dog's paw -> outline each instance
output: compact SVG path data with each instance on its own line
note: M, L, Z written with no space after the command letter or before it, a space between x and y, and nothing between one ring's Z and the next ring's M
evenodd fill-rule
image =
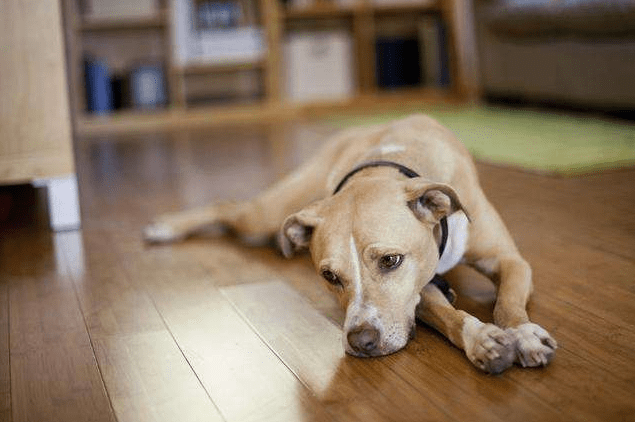
M474 318L464 324L463 337L466 355L471 362L480 369L491 374L498 374L502 372L513 365L515 356L514 342L514 338L512 334L492 324L485 324Z
M515 328L507 330L513 334L515 342L516 363L524 367L528 367L545 366L551 361L557 348L557 344L547 331L538 325L533 323L525 323Z
M169 225L165 223L157 222L144 227L142 231L143 238L145 242L152 243L166 243L178 241L182 238L181 234L176 231Z
M528 367L545 366L551 361L557 348L557 342L550 336L548 332L538 325L533 323L526 323L509 330L513 334L515 341L515 346L516 362L524 367Z

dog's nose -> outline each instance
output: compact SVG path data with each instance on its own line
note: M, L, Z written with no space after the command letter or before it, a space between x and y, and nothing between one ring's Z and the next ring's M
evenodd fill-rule
M368 354L374 351L378 346L380 334L378 330L369 324L362 324L362 325L355 327L348 332L347 339L349 344L356 352L361 353Z

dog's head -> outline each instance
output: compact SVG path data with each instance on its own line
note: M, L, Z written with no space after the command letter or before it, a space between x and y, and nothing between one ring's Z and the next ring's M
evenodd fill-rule
M387 178L375 178L365 177L350 183L335 195L315 203L287 218L282 227L279 239L284 255L289 256L303 248L309 248L316 268L337 295L346 311L343 340L345 350L350 354L358 356L379 356L394 352L405 346L415 327L415 308L420 299L420 291L433 276L438 263L439 220L462 208L455 191L447 185L432 183L419 178L403 181Z

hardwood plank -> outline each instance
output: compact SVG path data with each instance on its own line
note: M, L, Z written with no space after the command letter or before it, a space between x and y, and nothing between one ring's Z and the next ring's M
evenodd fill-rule
M632 390L632 383L617 382L616 378L591 362L582 360L564 345L558 349L557 360L548 368L541 373L537 373L530 371L518 371L509 375L522 386L524 394L531 394L535 395L546 404L558 409L571 420L589 421L626 420L633 415L635 411L634 396Z
M549 330L559 342L559 348L553 362L546 368L532 369L512 368L492 382L482 379L469 371L463 371L453 359L454 352L445 354L441 353L425 352L425 358L439 368L443 368L453 379L460 379L462 387L475 394L488 397L492 400L491 407L503 413L513 411L508 420L587 420L621 420L623 415L631 411L634 395L628 386L633 384L627 378L631 377L633 356L630 357L631 364L624 377L619 377L607 369L607 363L619 362L619 358L608 353L602 353L593 357L582 357L571 339L576 339L576 330L583 336L581 353L587 353L588 348L602 347L602 340L590 329L585 337L584 319L574 322L579 315L570 312L561 302L549 300L549 296L537 291L529 308L531 319ZM433 336L426 345L434 351L433 344L440 340L448 345L447 341L439 336ZM605 345L609 350L615 346ZM491 315L491 306L487 307ZM580 328L571 328L577 324ZM417 356L424 356L420 351Z
M548 247L527 249L527 257L534 265L536 288L549 292L554 296L586 308L596 316L614 324L625 325L635 329L635 320L623 316L630 315L635 316L635 294L632 283L632 275L635 270L635 264L618 256L608 254L585 245L573 244L564 239L553 243Z
M546 256L534 265L534 273L537 280L536 288L529 307L531 319L549 330L560 344L555 359L548 368L537 371L528 370L508 371L505 376L517 383L527 395L538 397L540 403L559 410L574 420L621 420L626 413L633 412L634 395L631 387L635 378L632 345L633 333L628 324L618 321L617 315L623 315L618 305L613 316L608 308L599 313L610 317L606 319L598 316L597 312L610 306L621 295L609 296L614 299L608 304L602 304L600 299L584 307L584 294L575 293L578 281L572 268L578 265L593 264L593 260L580 255L578 245L563 249L569 257L563 261L556 255ZM581 287L582 291L594 284L586 280L581 280L588 285ZM491 307L487 305L487 311L491 314ZM617 269L616 274L624 270ZM471 280L462 280L467 284Z
M587 311L573 304L564 302L546 295L541 295L540 300L536 299L532 305L532 310L540 315L542 320L554 326L554 332L559 342L573 353L578 359L583 360L609 373L617 379L627 383L635 383L635 371L633 367L633 357L635 353L631 339L635 333L621 325L616 325L596 318ZM562 330L558 322L564 320L571 321L566 330Z
M633 239L635 232L635 215L630 211L635 195L635 184L631 183L635 175L635 169L630 168L614 172L607 172L571 178L550 177L479 163L478 168L483 187L490 201L494 204L518 242L522 252L533 244L548 247L552 235L556 233L570 244L583 244L630 260L635 262L635 243ZM527 187L519 195L519 186ZM547 236L539 242L537 235ZM529 235L528 241L523 240Z
M127 262L130 276L145 286L189 362L226 421L241 421L300 420L309 414L316 421L331 420L302 384L252 330L218 291L209 277L197 277L192 272L192 258L165 266L160 263L161 254L159 250L156 254L145 254Z
M78 295L92 339L96 355L108 393L118 421L223 421L222 417L208 396L163 322L152 302L143 291L139 291L130 282L118 262L122 257L114 252L115 246L107 232L89 231L92 235L87 243L84 257L81 232L60 233L59 247L63 250L68 272L74 273ZM83 268L78 269L71 268L79 263Z
M13 266L1 269L9 280L10 346L12 412L13 421L115 421L114 416L107 397L93 352L88 334L71 281L67 276L57 271L53 258L50 234L46 233L33 242L32 235L19 240L18 253L12 257ZM28 243L29 251L24 249Z
M9 312L8 289L8 283L0 276L0 420L4 421L11 422L11 390L9 336Z
M99 336L94 340L96 356L101 365L105 382L117 416L118 421L223 421L222 417L199 383L184 357L179 352L172 338L164 332L150 333L130 335Z
M614 377L596 366L581 372L579 360L566 349L561 350L557 362L537 374L529 370L511 370L508 377L489 377L475 370L460 352L439 336L428 336L427 342L422 344L418 340L401 352L381 359L393 371L406 379L443 408L452 408L454 418L474 420L533 420L560 419L565 415L575 415L592 420L602 420L609 397L601 392L602 387L594 388L590 386L580 393L580 399L567 402L567 398L576 396L575 385L593 385L592 380L600 381L599 385L616 385ZM223 288L223 292L238 308L278 354L319 397L323 397L325 383L340 389L348 381L332 361L342 354L339 329L323 321L323 317L311 310L307 310L307 303L280 283L264 283ZM632 395L624 385L612 389L616 395L609 414L616 417L626 415L632 408ZM527 385L536 395L518 394L520 385ZM402 399L398 404L409 411L412 404ZM364 365L368 378L370 370L377 369L373 365ZM394 381L390 383L392 388L400 388ZM324 356L326 349L331 355ZM361 388L358 382L355 389ZM329 394L338 394L329 390Z
M634 319L622 317L635 314L632 308L627 308L632 299L618 290L608 294L602 290L613 281L621 284L619 273L628 278L628 269L633 265L616 256L608 256L604 253L589 249L585 246L570 245L566 252L582 259L574 265L546 252L550 256L538 261L534 267L535 289L529 304L529 312L531 319L550 331L562 347L566 347L579 359L612 374L616 379L630 382L634 379L633 359L635 352L632 342L635 331L630 323ZM473 270L462 267L448 275L448 279L459 295L458 303L459 307L486 320L491 320L494 300L494 289L490 282L485 302L470 301L465 295L476 295L484 293L472 287L477 284L484 285L485 278ZM579 280L575 270L570 269L578 265L584 268L586 265L593 266L602 261L610 263L610 267L601 266L597 274L589 279ZM606 276L606 280L596 293L593 289L593 281ZM579 253L585 249L594 253L590 258ZM628 303L611 306L618 301ZM457 277L462 277L458 284Z
M330 322L316 311L300 296L280 281L261 283L222 288L223 292L271 347L323 403L328 403L328 410L335 415L341 415L346 419L360 417L373 420L453 420L444 410L447 403L439 403L435 394L424 393L396 374L390 362L384 359L357 359L344 355L341 329ZM486 412L489 419L496 419L490 412ZM364 414L359 414L360 408L364 408Z

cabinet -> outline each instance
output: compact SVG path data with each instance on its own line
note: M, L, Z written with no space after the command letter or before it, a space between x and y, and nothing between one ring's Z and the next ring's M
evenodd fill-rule
M0 17L0 39L2 43L2 53L0 57L0 184L30 183L45 186L48 190L50 219L53 229L67 229L79 227L79 211L72 145L72 132L68 98L63 35L60 4L57 0L3 0Z

